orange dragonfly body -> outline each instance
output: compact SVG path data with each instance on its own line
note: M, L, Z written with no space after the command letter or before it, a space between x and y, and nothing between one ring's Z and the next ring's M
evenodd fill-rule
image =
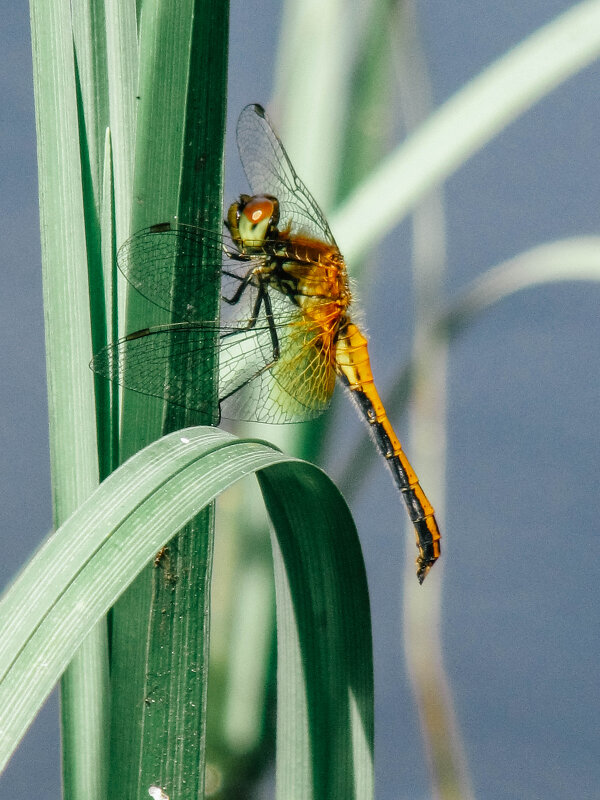
M222 416L265 422L295 422L317 417L330 403L337 377L349 390L402 494L415 530L418 551L417 576L421 583L440 554L440 534L432 508L394 432L374 383L365 336L351 319L351 294L345 263L319 206L297 175L262 106L250 105L241 112L237 129L238 150L254 195L242 195L230 208L225 223L230 235L223 236L179 223L163 223L137 233L118 251L118 266L130 283L151 301L168 310L177 322L139 330L97 353L92 362L93 370L132 389L190 409L206 410L202 391L190 396L189 386L167 378L187 370L205 347L214 347L219 336L219 400ZM224 317L234 313L231 322L197 320L200 299L193 292L182 299L173 291L172 266L175 258L180 266L197 256L199 245L219 245L222 256Z

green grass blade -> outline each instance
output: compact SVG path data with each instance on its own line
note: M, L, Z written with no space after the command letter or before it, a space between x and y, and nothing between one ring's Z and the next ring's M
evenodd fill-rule
M102 0L88 0L71 6L71 23L75 64L76 97L78 105L79 147L87 255L87 268L92 349L96 352L107 343L107 317L104 304L104 278L100 225L105 149L105 134L108 118L107 74L104 5ZM63 679L61 701L64 798L101 798L105 796L108 771L108 710L105 693L108 685L108 650L106 624L102 621L88 638ZM98 427L97 432L99 476L107 475L110 459L110 429ZM107 388L96 376L94 381L96 400L101 402ZM82 261L80 268L83 280L85 265Z
M80 139L81 127L70 2L60 2L49 4L32 0L31 18L35 90L45 317L54 521L57 526L92 492L98 481L94 411L93 379L87 365L91 356L90 311L88 295L86 205L81 159L84 149L72 146ZM104 796L103 770L106 761L104 727L93 706L85 705L78 688L85 682L89 663L103 664L106 644L105 633L101 626L90 635L63 681L62 706L65 741L63 777L66 797L77 791L88 800ZM77 753L69 745L85 738L86 749L81 760L72 760L68 754ZM78 733L64 725L71 707L78 720ZM103 683L101 667L89 676L98 689Z
M165 526L171 535L195 512L238 476L247 474L253 468L279 460L283 457L268 446L254 444L237 446L232 437L214 429L200 430L186 434L189 441L182 442L182 434L173 434L132 459L106 480L45 543L7 593L2 604L3 636L0 652L4 688L7 674L14 674L15 664L20 664L21 677L12 684L10 689L42 701L66 665L72 653L64 651L56 629L45 640L43 657L36 642L47 615L61 615L56 609L63 597L76 590L78 597L68 624L62 619L59 623L61 634L71 640L71 632L81 640L95 619L105 612L141 568L166 541ZM177 482L185 481L186 498L179 497L179 511L172 511ZM12 715L4 717L6 736L14 727ZM203 481L199 477L199 462L203 459ZM46 674L52 664L57 664L53 675ZM207 460L214 473L207 476Z
M76 652L71 651L72 657L61 683L61 743L64 798L86 798L102 800L106 797L108 770L109 707L106 702L109 680L108 642L106 620L100 618ZM32 663L36 663L37 653L29 649L24 657Z
M399 63L404 54L407 27L405 17L406 0L380 0L371 3L369 12L361 22L363 26L361 37L355 47L355 57L348 89L347 113L341 146L340 169L337 178L336 205L340 204L348 195L378 164L383 153L389 149L389 141L397 121L397 107L398 83L401 79ZM354 263L352 267L352 275L357 278L362 265ZM360 8L361 16L365 14L364 8Z
M113 611L112 666L111 783L133 798L147 794L146 776L152 775L175 796L195 798L203 790L206 677L205 661L208 644L208 610L212 552L212 509L208 509L170 545L160 572L149 567L121 599ZM220 231L222 167L227 51L227 4L213 0L188 0L175 4L161 0L150 0L142 5L139 21L139 71L131 223L132 231L174 218ZM121 454L126 457L162 433L202 420L163 406L160 401L125 391L123 395ZM219 301L219 275L213 266L221 256L208 248L199 248L196 268L182 275L175 263L173 278L178 291L186 292L190 283L203 286L206 305L200 316L206 319L216 318ZM129 332L165 319L158 309L135 292L128 293L126 327ZM187 371L184 380L197 383L208 393L215 367L214 354ZM172 584L164 578L173 575L186 576ZM150 686L148 676L156 676Z
M72 26L74 42L76 71L82 113L81 126L82 134L80 141L86 152L85 164L90 168L86 177L95 207L99 208L102 189L102 170L105 141L105 132L108 122L108 93L105 13L103 0L87 0L72 5Z
M433 325L432 330L424 329L416 344L412 364L416 396L432 398L420 408L411 410L413 436L411 442L444 444L443 429L435 415L435 407L443 396L443 389L438 384L446 373L449 344L498 302L523 290L561 281L595 281L600 289L600 239L596 237L583 237L536 247L482 274L468 288ZM437 792L440 798L467 798L473 796L467 785L461 785L461 758L457 756L456 737L448 735L456 724L449 700L449 685L446 676L439 671L443 660L443 650L439 635L442 604L440 581L436 578L427 587L428 596L424 600L422 592L416 591L408 573L404 582L404 631L407 659L428 735L428 744ZM419 469L425 475L436 474L434 448L425 446ZM444 705L450 710L443 714ZM582 329L582 342L586 335Z
M94 418L93 377L88 367L91 351L87 273L81 267L87 263L80 158L72 143L78 140L78 125L73 54L70 21L70 3L61 2L50 4L34 0L31 4L39 175L43 278L46 315L46 339L54 518L59 523L71 513L96 485L97 476L95 431L90 423Z
M105 282L103 262L101 221L105 171L106 130L108 123L108 98L105 21L103 0L85 0L72 6L72 29L75 65L76 91L78 107L80 163L86 238L92 348L95 353L106 345L108 340L108 313L104 302ZM107 427L98 425L98 455L101 477L108 473L106 463L110 457L110 446L105 437ZM107 405L109 392L106 382L95 376L96 403L101 407ZM106 244L111 245L108 237Z
M129 236L131 220L136 116L137 103L136 96L138 76L137 8L134 0L105 0L107 65L110 125L113 141L116 240L120 244ZM118 318L125 320L124 292Z
M373 797L373 724L370 617L365 573L359 546L348 510L340 494L331 494L322 472L301 473L283 465L277 470L264 470L259 479L277 538L273 543L277 601L278 678L277 753L277 797L284 800L290 797L341 800ZM304 496L312 497L309 506L304 503Z
M113 154L111 132L107 128L105 138L104 164L100 221L104 296L92 300L103 304L106 322L107 344L116 342L119 338L118 323L119 318L118 301L118 274L116 262L116 233ZM100 473L103 479L119 464L120 402L120 393L118 384L112 384L96 375L96 407L98 430Z
M511 50L453 96L393 153L380 166L348 199L330 219L331 226L349 261L361 256L387 231L397 223L431 187L443 180L518 116L553 89L600 56L600 0L586 0L575 5Z
M4 764L79 644L127 585L174 533L217 495L241 478L262 469L261 483L277 535L275 564L280 624L280 711L283 727L280 761L285 787L295 786L294 797L370 798L372 766L372 673L368 598L363 564L355 529L342 497L325 475L312 465L292 460L264 442L237 439L215 428L193 428L171 434L142 450L110 476L45 543L3 598L0 613L3 625L0 641L0 701L5 709L0 746L0 763ZM154 693L154 674L148 673L146 721L170 699ZM160 764L152 775L139 775L138 796L145 796L150 785L157 785L176 796L164 783ZM163 557L153 568L159 580L172 586ZM123 796L136 796L129 787Z

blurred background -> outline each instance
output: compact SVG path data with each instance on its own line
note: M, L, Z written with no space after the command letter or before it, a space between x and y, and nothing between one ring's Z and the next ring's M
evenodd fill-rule
M600 284L575 280L540 286L508 296L474 321L450 344L447 368L447 437L446 500L442 507L443 563L436 566L422 591L441 593L441 647L456 720L456 749L466 768L468 793L482 800L525 798L596 798L600 784L598 663L600 644L596 586L600 569L598 472L600 387ZM1 0L3 24L0 30L0 227L3 286L0 295L0 493L0 587L4 587L48 532L51 522L35 136L28 10ZM557 88L472 157L443 185L431 234L446 252L443 296L448 302L488 269L535 246L568 237L599 234L600 223L598 62ZM436 108L495 59L573 4L556 0L528 0L525 4L423 1L414 4L386 3L386 37L397 37L396 62L378 84L383 122L362 118L357 128L367 138L380 127L385 151L393 147L430 107ZM356 478L344 484L364 546L373 617L376 701L376 793L379 800L431 797L426 754L404 651L403 581L406 552L401 535L405 512L383 465L356 463ZM276 70L288 45L279 35L290 28L279 3L232 0L225 203L247 188L234 146L235 119L245 103L278 97L272 113L293 160L320 202L331 209L345 190L315 187L299 164L303 157L284 125L285 100ZM414 226L405 220L370 255L357 285L376 375L384 401L411 355L415 317L412 272ZM0 780L0 795L15 800L60 794L57 695L53 695ZM334 479L344 476L362 431L348 400L339 393L319 458ZM314 29L307 28L297 70L319 67L327 53L313 51L319 19L336 2L316 4ZM427 475L431 454L418 458L411 446L408 416L390 414L432 501ZM346 42L361 40L361 11L348 3L348 25L330 48L332 58ZM356 62L340 63L341 83L357 79ZM418 45L419 61L403 62L402 41ZM319 100L317 92L298 117L308 127ZM341 144L333 148L345 177ZM336 98L329 107L334 123Z

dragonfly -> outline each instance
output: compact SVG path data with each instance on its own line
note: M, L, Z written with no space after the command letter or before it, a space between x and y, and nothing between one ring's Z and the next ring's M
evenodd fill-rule
M219 347L219 410L222 417L273 423L298 422L317 417L329 406L337 380L347 389L387 465L405 503L417 538L416 578L421 584L440 554L440 533L433 509L393 429L374 382L366 337L352 317L352 295L346 265L323 212L293 167L262 106L252 103L241 111L236 130L239 153L252 193L241 195L229 208L222 234L177 222L160 223L135 233L117 252L117 266L130 284L154 304L170 312L172 322L135 331L97 353L90 364L94 372L133 390L191 410L207 411L203 391L191 391L185 376L200 362L205 349ZM201 287L184 292L174 290L173 261L184 267L198 259L199 248L216 247L222 279L222 315L218 321L201 319L202 298Z

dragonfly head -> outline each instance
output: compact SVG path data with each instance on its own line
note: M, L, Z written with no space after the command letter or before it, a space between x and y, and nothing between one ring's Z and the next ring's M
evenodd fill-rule
M270 195L241 195L239 200L231 205L228 212L226 223L234 240L240 249L245 250L262 249L266 240L271 236L279 221L279 204L277 199Z

